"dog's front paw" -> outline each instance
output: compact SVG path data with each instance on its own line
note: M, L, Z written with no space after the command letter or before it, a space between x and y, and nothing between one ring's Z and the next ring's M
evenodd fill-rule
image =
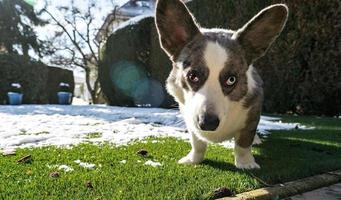
M241 147L236 144L235 147L235 164L237 168L242 169L259 169L260 167L255 161L254 157L252 154L251 150L251 146L245 148Z
M242 169L260 169L260 166L254 161L252 162L246 163L242 163L236 162L235 164L237 168Z
M251 154L250 156L240 157L236 157L235 162L236 167L240 169L260 169L260 167L255 161L253 156Z
M193 165L198 164L202 162L204 158L204 154L190 152L188 155L182 158L177 162L180 164L191 164Z

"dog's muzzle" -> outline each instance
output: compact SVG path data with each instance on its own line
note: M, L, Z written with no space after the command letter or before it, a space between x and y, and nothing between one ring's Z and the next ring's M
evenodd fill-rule
M200 129L204 131L215 131L218 127L220 122L219 118L215 115L211 114L206 114L202 115L199 115L198 120L197 122Z

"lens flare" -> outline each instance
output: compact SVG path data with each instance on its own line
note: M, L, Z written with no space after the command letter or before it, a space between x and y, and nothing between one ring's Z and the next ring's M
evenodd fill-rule
M165 96L164 90L162 84L159 82L150 78L148 73L143 65L135 62L129 61L119 61L111 66L110 75L111 81L114 87L119 91L132 99L136 106L145 107L157 107L161 105L164 100Z
M157 81L152 79L149 79L144 83L140 85L135 92L135 94L134 101L137 106L148 107L158 107L161 105L165 98L164 91L163 87L161 83Z
M139 85L147 79L147 75L143 69L143 67L133 62L125 61L121 61L119 62L114 64L111 68L111 80L114 86L117 88L126 95L130 97L134 97L134 92Z

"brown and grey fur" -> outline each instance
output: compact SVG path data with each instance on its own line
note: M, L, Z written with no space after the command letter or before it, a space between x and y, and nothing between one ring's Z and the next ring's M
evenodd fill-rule
M185 157L178 162L192 164L200 163L204 158L207 142L221 142L228 139L235 138L236 143L235 148L235 163L238 168L259 168L251 153L251 147L260 118L263 97L262 80L252 65L255 60L264 55L271 44L281 32L286 22L288 11L286 6L282 4L277 4L264 9L239 30L235 31L219 29L200 29L185 5L179 0L158 0L156 11L156 23L159 33L161 46L169 56L173 63L173 68L167 80L167 90L179 104L180 110L183 114L188 128L192 135L192 151ZM196 123L200 115L213 114L219 119L216 130L201 130ZM226 85L226 77L235 77L233 85ZM190 81L189 74L194 72L198 80L194 82ZM217 58L217 67L213 66ZM198 102L197 108L192 106Z

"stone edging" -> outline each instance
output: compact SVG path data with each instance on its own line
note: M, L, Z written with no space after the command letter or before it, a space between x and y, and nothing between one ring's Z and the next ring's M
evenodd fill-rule
M275 185L274 187L267 187L239 194L234 197L226 197L219 200L262 200L281 199L306 192L323 187L329 186L330 185L335 184L341 181L341 170L336 170L338 171L329 172L322 174L309 177L293 181L282 184Z

